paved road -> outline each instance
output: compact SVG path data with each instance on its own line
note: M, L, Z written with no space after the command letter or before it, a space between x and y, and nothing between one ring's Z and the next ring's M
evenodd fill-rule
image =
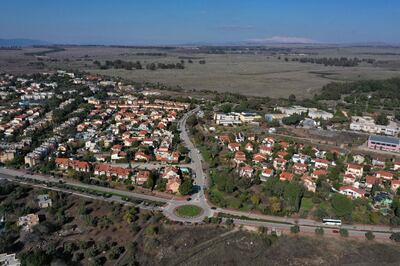
M81 188L97 190L102 192L119 194L120 195L139 199L158 202L162 202L164 203L168 202L168 199L163 198L145 194L138 193L110 188L87 184L75 182L68 181L64 181L64 184L70 185ZM16 176L27 178L32 180L36 180L44 182L54 182L58 183L60 180L50 176L33 175L27 174L21 171L14 170L12 169L0 168L0 178L7 179L15 179Z
M110 193L116 193L120 195L140 199L168 203L162 209L165 216L174 221L189 222L202 222L205 217L210 217L217 213L222 213L240 217L241 216L257 220L233 219L236 224L259 226L265 226L269 228L278 228L284 230L290 230L290 227L296 224L300 226L301 232L307 232L314 233L315 228L322 227L327 232L331 233L335 227L326 225L322 223L313 220L282 217L258 214L247 212L219 208L215 210L211 209L203 190L207 187L207 179L202 167L202 159L201 155L191 141L187 133L186 126L187 118L199 111L199 106L184 115L179 122L180 136L184 144L189 150L189 156L192 158L191 167L196 176L193 183L198 190L191 196L192 200L188 202L179 198L166 199L161 197L97 186L79 183L65 182L67 184L79 187L93 189ZM350 236L364 236L366 231L373 231L376 237L387 239L392 232L400 232L400 228L394 228L387 226L363 225L344 225L340 227L348 230ZM16 176L20 176L47 182L58 182L58 180L52 177L26 174L20 171L3 168L0 168L0 178L12 178ZM200 216L193 218L185 218L177 216L174 211L176 207L187 204L192 204L200 207L204 210Z
M216 211L220 213L223 213L236 216L243 216L254 219L265 220L283 223L297 224L298 225L312 227L317 228L315 227L334 228L333 226L326 225L321 222L316 221L308 219L298 219L294 218L273 216L240 211L217 208ZM360 224L348 225L344 224L340 227L350 230L356 230L371 231L380 232L378 231L387 232L400 232L400 228L386 226L372 225L366 225Z
M167 205L164 209L164 213L169 219L177 221L186 222L202 222L205 217L211 217L215 214L211 207L208 203L203 190L207 187L207 179L202 167L202 156L194 145L189 138L188 133L186 126L187 119L201 109L198 107L188 112L182 117L178 123L178 127L180 131L180 137L182 141L186 148L188 148L191 161L190 167L195 175L194 182L195 193L191 195L192 200L189 202L185 202L173 200L173 199L169 201ZM203 209L203 213L200 216L190 219L177 216L174 211L176 207L187 204L192 204L200 207Z
M149 206L143 202L139 204L137 204L127 201L123 200L121 196L113 195L110 197L105 197L82 193L69 189L65 189L52 186L48 186L44 184L37 184L30 182L20 180L12 176L9 176L4 174L0 174L0 180L6 180L16 182L21 184L39 188L61 192L74 195L80 197L86 198L94 200L98 200L108 202L115 202L126 205L131 206L135 206L140 208L155 211L163 210L162 209L161 207L153 206Z

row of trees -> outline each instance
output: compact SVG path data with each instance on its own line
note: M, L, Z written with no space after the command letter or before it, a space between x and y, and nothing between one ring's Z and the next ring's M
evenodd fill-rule
M375 60L373 59L360 59L356 57L354 58L341 57L339 58L322 57L320 58L292 58L292 61L294 61L302 63L307 63L322 64L326 66L335 66L352 67L357 66L362 62L366 62L371 64L375 62ZM288 61L287 58L285 58L285 61Z
M385 98L386 99L400 99L400 78L390 78L392 79L380 80L367 80L344 83L334 82L328 84L323 87L320 94L315 97L316 100L340 100L343 95L348 95L352 94L355 96L360 96L367 93L371 95L371 97L375 97L379 99ZM365 101L369 98L365 96ZM359 100L361 99L358 97L356 98Z
M151 63L146 65L146 69L150 70L165 69L184 69L185 67L184 63L183 62L180 62L176 63Z
M104 64L101 64L101 62L96 60L92 63L97 66L101 69L111 69L109 68L122 69L130 70L137 69L143 69L142 65L140 61L132 62L128 61L124 61L119 59L112 61L106 60Z
M126 61L118 59L119 60L109 61L111 60L106 60L104 64L97 60L93 61L93 64L97 66L98 68L103 69L112 69L110 68L118 69L122 69L129 70L138 69L136 70L144 69L144 67L141 62L141 61L132 62L130 61ZM181 62L171 63L155 62L149 63L145 65L145 68L149 70L166 69L184 69L185 67L184 60L179 61ZM200 59L199 64L205 64L205 60L201 60ZM189 63L194 63L190 59Z

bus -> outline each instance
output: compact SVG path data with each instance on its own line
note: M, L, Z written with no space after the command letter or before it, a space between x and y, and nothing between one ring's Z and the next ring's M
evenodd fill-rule
M341 226L342 224L341 220L337 219L333 219L327 218L328 219L323 219L322 222L327 225L330 225Z

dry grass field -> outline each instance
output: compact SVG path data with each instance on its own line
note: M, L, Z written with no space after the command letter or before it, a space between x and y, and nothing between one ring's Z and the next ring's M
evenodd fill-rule
M25 48L21 50L0 50L0 71L17 73L41 71L49 69L76 69L101 74L120 77L134 81L145 82L161 83L171 86L179 86L185 89L227 91L253 96L286 97L292 93L301 98L312 96L324 85L332 81L349 81L363 79L381 79L400 76L400 47L299 47L291 47L290 53L285 55L275 52L262 52L255 54L211 54L201 53L193 49L183 48L168 49L148 48L144 49L125 47L77 46L70 46L63 51L46 54L45 67L39 65L36 56L24 54L29 52L46 50L48 48ZM185 60L185 69L160 69L153 71L145 69L137 70L114 69L100 70L92 62L97 60L103 63L107 60L141 61L143 66L153 62L178 63L183 57L194 57L192 65ZM374 64L363 63L356 67L344 67L326 66L319 64L293 62L289 59L302 56L311 57L347 57L370 58L377 60ZM140 55L136 53L150 53L166 53L160 56L148 55ZM199 59L205 59L207 64L198 64ZM283 60L286 56L290 61Z

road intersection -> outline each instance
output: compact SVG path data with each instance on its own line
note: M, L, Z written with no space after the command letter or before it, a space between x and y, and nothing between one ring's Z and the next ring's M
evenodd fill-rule
M288 231L292 225L299 225L301 232L314 232L316 228L323 228L330 233L339 227L330 226L310 219L299 219L288 217L273 216L220 208L215 208L210 205L206 197L204 190L208 188L207 179L202 166L202 156L189 138L186 126L186 122L189 117L199 111L199 106L184 115L178 123L180 131L180 136L184 144L188 149L191 160L191 164L185 164L186 167L190 167L195 175L194 182L195 193L191 195L190 202L180 197L168 199L162 197L158 195L150 195L146 194L87 184L66 180L62 183L79 188L89 189L112 194L114 195L106 201L114 201L124 203L122 197L128 197L148 201L160 202L166 204L162 207L157 207L153 210L161 210L169 220L188 223L202 223L205 217L212 217L219 213L232 218L234 223L239 225L258 226L273 228L277 230ZM350 236L360 237L370 230L377 238L388 239L393 232L400 232L400 228L395 227L372 225L351 225L343 224L340 228L347 229ZM18 180L17 177L22 177L27 180L38 181L45 183L58 183L59 179L50 176L34 175L28 174L22 171L4 168L0 168L0 179ZM175 211L176 208L184 205L195 205L199 207L203 210L199 216L195 217L182 217L177 215ZM60 189L60 191L69 192L81 196L82 193L65 189ZM139 207L150 209L144 205ZM94 195L93 198L98 198ZM83 196L89 196L85 194Z

